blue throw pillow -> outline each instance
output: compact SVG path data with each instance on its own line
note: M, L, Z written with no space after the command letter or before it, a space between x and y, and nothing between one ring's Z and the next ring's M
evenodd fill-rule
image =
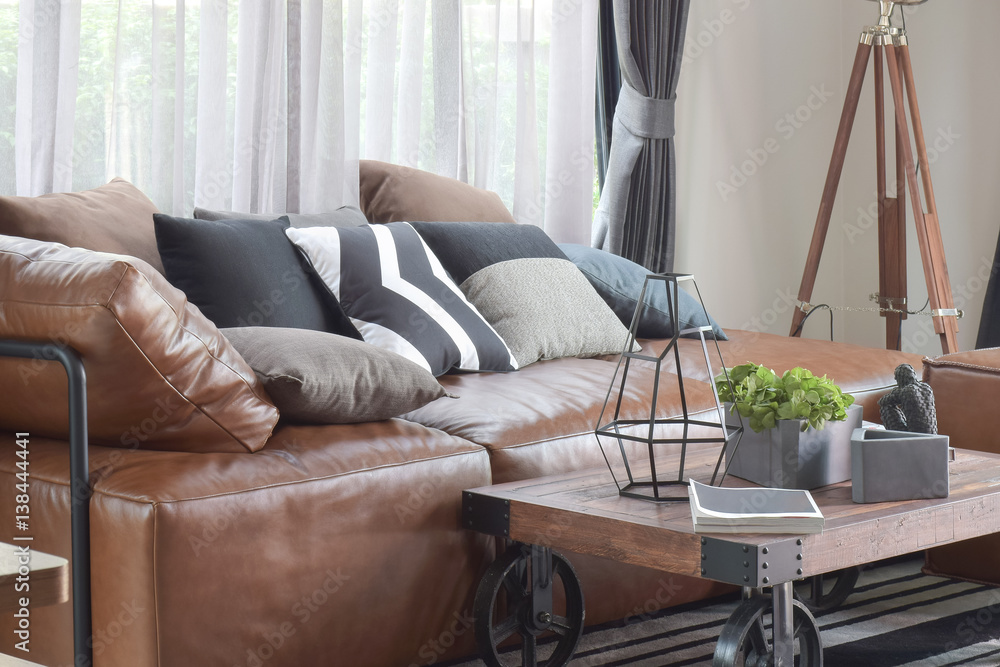
M600 295L625 325L630 326L645 279L651 272L640 265L602 250L575 244L558 244L560 248L585 275ZM665 289L654 284L647 291L644 301L646 306L638 326L637 335L641 338L668 338L673 335L674 327ZM710 316L706 322L705 312L698 300L681 288L679 292L678 312L681 330L698 326L711 325L717 340L729 340L721 328Z

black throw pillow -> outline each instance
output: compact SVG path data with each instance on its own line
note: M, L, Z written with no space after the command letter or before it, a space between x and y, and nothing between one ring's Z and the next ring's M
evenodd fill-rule
M566 256L546 234L543 230L533 225L517 224L466 222L413 222L412 225L439 258L455 282L460 285L481 269L501 262L526 258L568 260Z
M361 338L339 305L322 285L309 263L288 240L283 231L290 226L287 217L269 221L235 219L212 221L187 219L155 214L154 221L157 243L167 279L186 294L189 301L195 305L219 328L261 326L308 329Z

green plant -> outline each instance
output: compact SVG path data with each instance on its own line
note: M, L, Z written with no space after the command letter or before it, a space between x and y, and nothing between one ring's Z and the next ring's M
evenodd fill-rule
M828 420L841 421L846 419L846 408L854 403L854 397L841 391L840 387L825 376L818 377L808 370L800 367L793 368L779 377L774 371L753 363L747 363L727 370L732 387L724 374L718 375L714 381L721 401L730 402L743 418L749 418L749 426L758 433L776 426L777 420L804 419L802 430L812 427L818 430L823 428Z

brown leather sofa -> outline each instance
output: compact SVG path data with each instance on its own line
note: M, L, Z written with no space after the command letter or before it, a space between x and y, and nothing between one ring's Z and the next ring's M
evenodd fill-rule
M304 667L323 665L402 667L431 664L474 653L471 610L475 586L497 550L492 539L464 530L459 523L462 489L606 465L593 434L618 358L544 360L512 373L448 375L440 380L458 399L440 399L395 420L349 425L272 427L277 415L217 332L145 263L112 262L98 282L111 296L98 301L78 286L86 267L65 263L60 253L45 268L58 293L32 295L52 313L73 301L89 321L101 316L100 336L83 337L92 411L132 410L139 416L158 404L146 385L197 394L204 367L227 377L232 393L214 394L184 405L183 426L199 436L121 447L98 437L106 424L92 419L91 473L92 593L95 663L100 667ZM14 433L28 416L42 425L30 435L31 523L34 549L70 557L68 446L65 439L41 434L64 426L59 383L34 396L0 360L0 503L0 527L13 527L16 465ZM733 330L721 348L727 366L752 360L780 371L799 365L832 377L864 406L866 419L878 420L877 399L893 385L893 369L902 362L920 366L919 356L849 345ZM34 201L0 201L0 232L156 260L148 200L115 181L137 203L129 213L118 200L113 221L96 206L79 207L80 196L45 199L47 228ZM729 590L709 582L567 553L582 578L589 624L638 616ZM418 220L389 197L395 180L424 194L424 208L454 198L429 196L434 180L413 170L403 173L362 165L362 200L372 223L396 216ZM31 660L42 665L72 665L71 610L65 605L31 608ZM680 343L687 401L691 411L707 410L714 399L699 343L687 340ZM3 280L32 283L38 276L14 261L0 278L0 331L35 331L34 303L4 301ZM654 369L640 364L631 372L640 380L626 397L623 417L640 416L649 404ZM660 382L659 416L677 416L682 407L668 368ZM155 349L123 359L133 336L125 322L152 338ZM12 614L0 615L0 653L15 654ZM449 183L494 220L503 205ZM173 360L179 351L202 355L168 372L154 362L155 353ZM118 248L115 228L130 224L137 240ZM74 239L57 223L68 218L88 236ZM471 219L426 210L427 219ZM644 341L646 352L662 351L664 340ZM47 250L14 245L18 257ZM225 417L245 431L219 429ZM12 219L26 220L23 228L9 228ZM29 207L31 217L10 212Z
M328 664L393 666L422 665L472 652L471 601L476 581L495 553L490 540L460 528L459 505L461 489L604 465L592 431L614 369L615 359L569 359L536 363L516 373L446 376L443 383L461 399L437 401L401 419L350 426L280 427L258 453L198 453L91 448L94 491L92 510L95 662L102 667L271 665L296 666ZM875 400L892 385L892 371L899 362L920 363L910 354L732 330L722 348L728 364L753 359L779 370L798 364L831 376L859 398L868 419L876 418ZM711 583L569 554L584 582L588 623L599 623L701 598L725 590ZM34 548L65 556L69 554L67 443L32 438ZM70 610L64 605L33 610L33 660L46 665L70 664ZM13 433L3 434L0 464L0 497L12 498L14 482ZM687 397L697 410L708 407L712 393L704 378L688 377ZM683 340L684 368L696 369L701 346ZM3 618L0 650L12 653L11 616ZM3 503L0 525L13 526L13 504ZM662 403L667 414L680 412L676 394ZM636 409L649 397L630 396ZM663 341L648 341L647 349L661 347Z

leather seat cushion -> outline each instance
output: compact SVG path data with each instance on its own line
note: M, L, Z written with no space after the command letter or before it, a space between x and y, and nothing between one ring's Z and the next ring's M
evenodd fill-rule
M592 438L617 367L617 360L564 358L535 363L514 373L502 374L460 374L441 376L438 381L458 399L436 401L403 417L485 446L492 451L588 435ZM622 418L648 418L655 373L652 368L633 363L621 411ZM658 416L674 416L682 412L675 374L663 373L659 381ZM698 411L712 407L713 397L710 386L703 382L684 380L689 410ZM604 417L610 416L614 407L613 401Z
M593 434L617 367L617 355L591 359L567 358L537 363L510 374L473 374L449 375L439 378L445 388L459 399L436 401L403 417L485 446L491 453L495 484L607 465ZM832 377L865 408L865 418L879 422L877 399L895 384L892 372L899 363L909 363L920 369L921 356L866 347L730 329L730 340L719 342L725 364L730 367L751 360L768 366L780 372L799 365ZM704 413L714 406L714 398L700 340L680 339L679 345L688 413ZM637 359L632 363L621 413L623 418L648 418L656 363ZM664 358L657 399L657 417L676 417L682 413L673 353ZM662 353L669 340L644 340L642 353L654 357ZM713 374L722 367L713 341L708 341ZM604 415L602 423L609 421L611 412Z
M360 667L422 663L430 650L438 661L473 652L473 634L466 625L479 576L493 557L493 539L460 527L461 490L490 484L489 458L483 448L399 419L368 424L280 428L262 452L241 454L138 451L91 447L94 493L91 510L93 625L101 642L94 655L101 666L255 664L248 651L270 667L330 664L331 655L342 655ZM31 437L33 548L69 558L69 495L66 443ZM32 659L44 664L71 664L72 616L70 604L32 610L32 635L46 640L32 643ZM0 495L13 497L16 471L13 448L0 448ZM0 620L0 652L14 653L11 614ZM460 631L446 651L432 641L454 626ZM13 526L14 503L0 503L0 519ZM0 441L12 442L11 433L2 433ZM376 634L392 641L372 641Z
M909 363L920 373L922 362L921 355L866 347L850 344L731 329L726 329L729 340L719 342L725 365L731 367L748 362L758 363L781 373L797 366L804 367L816 374L829 376L846 392L855 396L856 402L864 407L864 419L881 422L876 400L896 384L892 373L898 364ZM680 339L679 345L685 377L707 382L711 380L706 368L700 341L696 339ZM669 341L663 340L643 341L643 352L654 355L661 353ZM714 343L710 339L707 344L714 374L718 374L722 364L719 360ZM671 355L665 362L671 371L675 368Z

